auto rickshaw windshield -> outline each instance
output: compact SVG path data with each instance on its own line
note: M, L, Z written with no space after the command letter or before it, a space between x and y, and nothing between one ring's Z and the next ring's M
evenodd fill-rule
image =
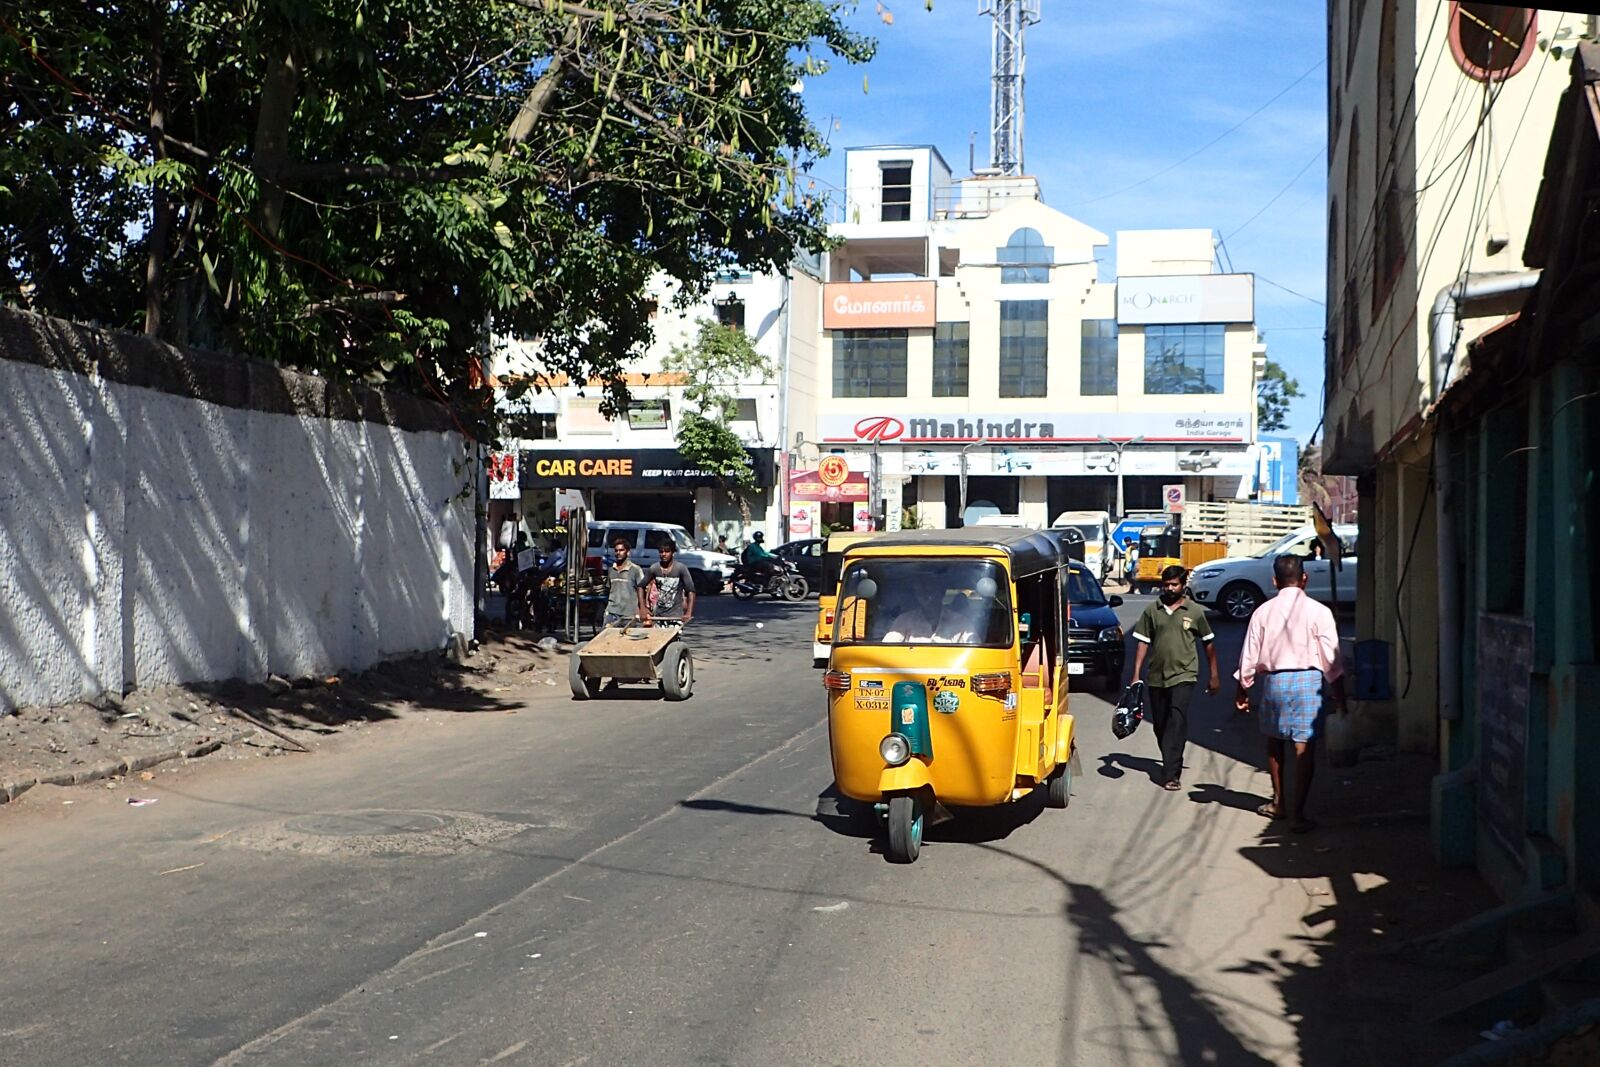
M937 643L985 647L1008 647L1012 644L1013 615L1009 598L1009 583L1004 569L988 559L870 558L850 562L841 579L836 645Z

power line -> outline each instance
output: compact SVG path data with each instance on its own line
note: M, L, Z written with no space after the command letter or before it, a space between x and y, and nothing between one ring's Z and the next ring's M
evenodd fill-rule
M1326 149L1323 145L1313 155L1279 191L1260 208L1227 236L1236 237L1281 199L1299 180L1323 155Z
M1318 306L1326 307L1325 302L1307 295L1289 287L1276 282L1258 272L1254 276L1258 280L1278 289L1300 298Z
M1293 80L1256 109L1239 121L1212 139L1166 167L1138 181L1109 193L1075 203L1069 207L1075 209L1119 196L1145 185L1167 174L1200 155L1251 121L1326 63L1326 56Z

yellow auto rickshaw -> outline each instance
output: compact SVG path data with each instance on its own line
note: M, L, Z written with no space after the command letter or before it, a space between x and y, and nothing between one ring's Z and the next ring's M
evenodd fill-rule
M832 767L840 794L886 813L889 858L902 863L916 860L927 822L955 807L989 807L1014 802L1042 788L1047 805L1064 809L1070 798L1075 723L1068 709L1063 583L1066 573L1058 541L1042 531L987 527L885 534L846 549L840 575L829 671L825 674Z
M851 546L879 535L871 532L834 532L827 537L824 547L818 599L818 614L813 643L813 666L820 669L827 665L834 628L838 581L844 552Z

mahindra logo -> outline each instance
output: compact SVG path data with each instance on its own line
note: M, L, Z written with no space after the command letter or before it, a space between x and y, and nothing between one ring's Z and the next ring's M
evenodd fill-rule
M854 425L854 433L857 439L865 441L881 441L898 439L904 432L905 426L901 420L891 417L872 417L860 420Z

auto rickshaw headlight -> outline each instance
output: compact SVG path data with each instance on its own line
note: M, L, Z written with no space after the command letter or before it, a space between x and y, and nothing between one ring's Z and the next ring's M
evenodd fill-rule
M907 762L910 756L910 744L907 738L897 733L890 733L880 743L879 750L884 762L890 766L899 766Z

